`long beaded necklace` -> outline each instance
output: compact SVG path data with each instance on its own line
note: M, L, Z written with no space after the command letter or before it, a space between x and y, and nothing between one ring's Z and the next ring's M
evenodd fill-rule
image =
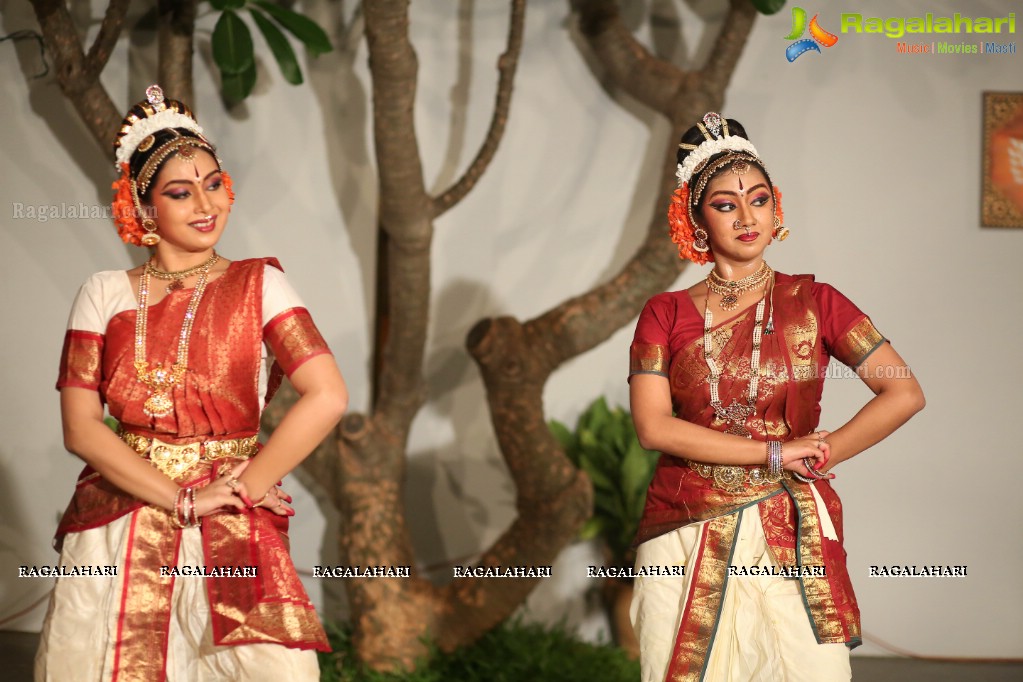
M709 304L709 291L705 302L704 321L704 354L706 363L710 371L708 382L710 386L710 404L718 418L726 421L729 425L725 433L752 438L752 434L744 425L747 418L754 413L758 394L761 345L764 328L764 315L767 298L766 291L756 306L749 383L746 404L740 404L734 397L729 407L724 407L720 399L719 388L721 373L713 356L713 342L711 334L713 323L713 316Z
M149 388L150 394L143 406L143 413L150 417L165 417L173 411L172 389L183 377L187 369L190 337L197 309L207 284L210 270L220 257L215 253L206 262L188 272L193 275L197 271L199 276L187 307L178 340L178 346L174 364L168 368L159 362L151 369L146 358L146 338L148 318L148 302L150 278L153 269L148 261L140 278L138 296L139 301L136 319L135 336L134 361L138 381Z
M721 295L720 306L724 311L731 311L737 309L739 302L739 298L743 293L758 289L768 281L773 271L767 265L765 261L755 273L738 280L727 280L718 275L715 270L711 270L706 279L707 287L715 293Z

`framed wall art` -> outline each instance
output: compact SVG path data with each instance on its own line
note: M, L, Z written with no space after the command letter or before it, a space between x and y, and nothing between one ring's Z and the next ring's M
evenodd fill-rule
M984 227L1023 227L1023 93L985 92L983 96L983 133L981 223Z

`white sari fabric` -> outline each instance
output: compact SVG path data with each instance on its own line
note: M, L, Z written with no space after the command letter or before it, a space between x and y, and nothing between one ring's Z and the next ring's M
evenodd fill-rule
M796 579L752 575L728 577L716 630L702 680L709 682L846 682L851 679L849 648L843 643L818 644ZM639 640L643 682L676 682L666 678L690 587L691 569L696 563L704 522L683 527L645 542L638 547L636 568L685 564L686 576L644 576L636 578L631 618ZM735 550L729 565L739 567L773 567L757 506L742 510Z
M167 682L314 682L320 679L316 652L266 643L223 646L213 645L209 603L203 578L179 576L175 578L168 635ZM121 576L59 578L55 586L36 658L35 682L105 682L110 680L147 682L116 662L116 642L119 610L114 602L121 593ZM70 566L123 566L132 513L103 526L66 536L61 557L62 564ZM199 528L188 528L183 531L177 566L200 566L205 564Z

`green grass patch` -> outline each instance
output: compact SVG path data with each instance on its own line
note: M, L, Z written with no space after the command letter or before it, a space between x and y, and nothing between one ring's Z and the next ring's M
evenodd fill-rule
M429 653L414 672L394 673L380 673L364 669L356 662L350 631L346 628L329 627L328 632L334 652L320 655L321 682L636 682L640 676L639 663L629 659L621 649L611 645L595 645L579 641L563 628L523 623L514 620L503 623L472 645L446 655L428 643Z

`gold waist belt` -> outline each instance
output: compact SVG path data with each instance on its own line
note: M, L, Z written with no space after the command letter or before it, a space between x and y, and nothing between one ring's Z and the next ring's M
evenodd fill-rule
M781 477L771 477L764 466L748 468L742 466L716 465L684 460L688 467L705 479L713 480L715 487L728 492L734 493L739 492L748 487L753 487L779 483L784 478L792 478L788 470L783 470Z
M158 439L141 436L136 434L121 432L118 436L140 455L150 460L155 467L171 478L176 478L183 474L200 461L210 461L225 458L249 459L258 452L257 435L243 438L216 440L177 445L165 443Z

